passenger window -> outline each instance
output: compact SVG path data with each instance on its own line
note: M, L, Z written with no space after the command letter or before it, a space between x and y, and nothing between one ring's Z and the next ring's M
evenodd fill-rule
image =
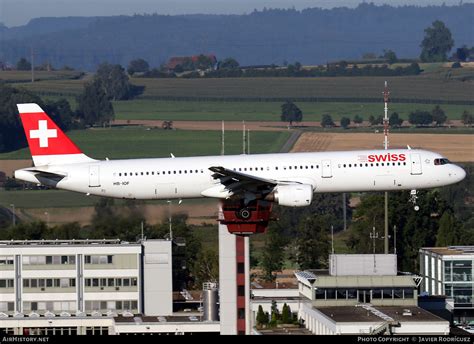
M179 174L183 173L181 172L183 171L179 170Z
M123 174L119 173L119 177L120 176Z
M249 169L251 172L253 170L251 166Z
M141 172L142 177L144 174L144 172Z
M344 164L343 167L346 168L346 164Z
M377 164L376 162L376 166L379 166L378 162Z
M289 166L290 171L292 168L292 166Z
M384 163L381 163L381 166L384 166Z
M276 165L275 170L278 170L278 166L277 167Z
M352 167L351 163L350 165L349 163L349 167Z
M149 175L149 172L146 172L146 175Z

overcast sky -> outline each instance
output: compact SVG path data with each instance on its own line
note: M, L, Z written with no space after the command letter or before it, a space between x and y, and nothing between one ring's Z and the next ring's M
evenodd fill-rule
M289 8L293 6L297 9L312 7L319 7L328 8L340 6L356 7L363 0L0 0L0 21L9 27L27 24L30 19L39 17L76 16L108 16L126 14L126 15L147 13L170 14L185 14L200 13L223 14L235 14L250 13L253 9L272 8ZM415 1L401 0L368 0L377 4L389 4L393 5L416 4L422 6L432 4L440 5L444 2L447 5L459 4L460 0L419 0ZM464 3L474 2L474 0L463 0Z

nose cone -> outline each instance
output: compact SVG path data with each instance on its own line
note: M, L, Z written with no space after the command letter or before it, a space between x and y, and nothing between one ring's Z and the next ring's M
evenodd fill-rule
M454 178L456 183L461 181L466 177L466 173L464 169L458 166L454 166L454 170L452 175L453 175Z

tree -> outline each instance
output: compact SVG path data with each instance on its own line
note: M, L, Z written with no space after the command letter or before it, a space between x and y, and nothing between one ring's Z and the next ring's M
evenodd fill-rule
M408 118L409 123L413 124L417 126L424 126L429 125L433 122L433 118L431 113L427 111L416 110L416 111L410 113L409 116L409 120Z
M314 215L305 218L300 224L298 231L299 234L296 240L298 248L297 257L297 262L301 270L309 269L317 269L327 266L327 262L330 246L328 234L329 228L329 224L332 223L330 215Z
M296 71L300 71L302 67L301 63L297 61L294 63L294 67Z
M380 115L377 117L372 116L374 115L370 115L368 120L371 126L374 126L383 124L383 117Z
M283 324L288 324L293 322L291 321L293 321L290 307L285 303L284 304L282 309L282 313L281 318Z
M348 117L342 117L340 121L340 125L345 129L347 129L350 124L351 121L350 120Z
M140 59L135 59L131 61L130 62L127 69L128 74L132 75L136 73L144 73L149 71L149 66L148 62L143 59L139 58Z
M229 57L230 58L227 58L222 61L221 62L219 66L220 69L232 69L230 70L236 69L240 66L239 65L238 61L233 58Z
M258 310L256 317L256 321L259 326L267 325L269 321L268 316L268 314L264 313L263 309L261 305L259 305Z
M85 85L83 93L77 97L78 109L78 117L82 120L85 125L93 126L95 124L102 125L109 122L114 119L114 112L112 104L104 91L103 87L101 87L99 83L94 81L94 82Z
M470 126L471 125L474 123L474 117L469 111L465 110L464 110L462 114L462 115L461 119L463 124L466 125Z
M439 126L445 123L447 119L447 117L445 113L438 104L432 111L432 120L437 124L435 125Z
M469 50L466 45L464 45L460 48L458 48L456 49L455 58L460 61L466 61L466 60L470 55Z
M454 44L450 30L448 29L442 21L437 20L432 23L432 26L425 29L425 35L423 40L420 46L422 50L420 57L423 62L441 62L447 60L447 54L452 48Z
M30 62L24 58L22 58L17 62L16 67L16 69L20 71L24 71L31 70L32 66Z
M214 282L218 280L219 270L218 254L214 250L206 249L207 250L202 250L197 254L197 258L193 267L192 272L195 279L194 284L199 287L203 285L203 283L211 281Z
M445 211L441 217L439 222L439 226L436 237L436 246L440 247L445 246L455 245L457 242L457 231L456 220L453 215L450 211Z
M383 58L387 60L389 64L397 63L398 59L394 51L390 50L384 50Z
M281 120L289 122L289 124L291 127L293 122L301 122L303 115L302 111L292 102L290 101L286 101L281 107Z
M113 100L121 100L130 99L132 96L132 88L128 78L122 66L118 65L113 65L106 63L102 63L99 67L94 77L94 82L101 88L108 99Z
M393 112L389 117L389 124L392 128L396 128L401 126L404 120L401 118L400 118L398 113L397 112Z
M202 70L206 70L212 67L213 62L212 62L211 58L205 55L202 54L198 56L197 61L195 64L195 68L198 69Z
M357 115L355 115L353 119L353 122L357 124L358 125L362 123L363 123L363 118L361 116Z
M331 116L327 114L324 114L322 117L321 122L321 126L324 128L328 127L332 127L336 124L333 121Z
M268 281L274 281L275 277L274 272L281 271L284 261L284 248L287 242L287 241L283 236L281 232L281 228L279 226L275 225L266 232L265 237L265 242L264 246L261 260L260 264L264 274L263 278Z

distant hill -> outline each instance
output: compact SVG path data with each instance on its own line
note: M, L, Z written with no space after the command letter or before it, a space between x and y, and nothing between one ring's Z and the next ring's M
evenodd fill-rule
M425 7L409 6L393 7L385 5L362 4L355 8L335 8L330 10L313 8L300 11L275 9L258 11L245 15L143 15L82 18L78 17L62 18L41 18L30 21L27 25L13 28L0 27L0 61L15 63L22 56L29 57L31 47L34 47L36 63L48 61L58 68L65 65L92 71L102 61L127 65L130 60L138 57L145 58L153 67L166 62L168 57L212 53L219 58L234 57L243 65L266 64L298 61L304 64L317 64L340 59L356 59L369 52L380 55L384 49L392 49L401 57L418 57L420 52L419 46L424 34L424 29L437 19L442 20L452 32L456 47L466 44L470 46L474 45L474 36L472 26L474 22L474 4L465 4L457 6L431 6Z

